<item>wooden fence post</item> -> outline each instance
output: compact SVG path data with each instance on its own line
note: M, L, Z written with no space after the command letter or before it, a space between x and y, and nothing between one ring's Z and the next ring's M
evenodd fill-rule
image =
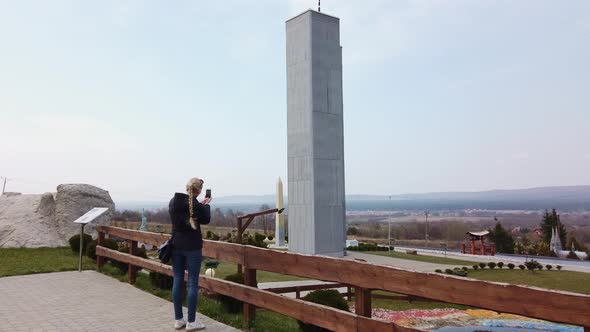
M130 284L134 284L136 280L136 278L137 270L133 264L129 263L128 266L128 281ZM134 256L136 255L138 250L138 243L137 241L129 240L129 254Z
M350 301L351 301L352 295L351 286L347 286L347 300Z
M243 329L250 329L250 322L255 320L256 312L256 308L254 305L250 304L244 302L243 307ZM256 269L250 269L246 267L244 270L244 284L248 286L257 287L256 273Z
M101 271L102 267L104 264L104 257L102 256L98 256L98 254L96 258L97 270L100 271ZM98 232L97 245L98 246L102 246L104 245L105 233L101 232Z
M369 289L359 287L355 287L354 298L355 296L355 310L356 314L362 316L371 318L371 290Z

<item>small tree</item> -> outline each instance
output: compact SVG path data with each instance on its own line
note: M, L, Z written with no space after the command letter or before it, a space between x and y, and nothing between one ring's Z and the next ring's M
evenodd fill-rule
M504 265L504 263L502 262L498 262L497 265L500 269L502 269Z
M480 263L479 264L480 268L483 269L486 267L486 264L482 262Z
M557 214L556 210L553 208L551 213L546 209L540 226L543 233L543 241L546 243L550 243L551 238L552 234L552 230L556 227L558 228L559 235L562 245L566 243L567 236L567 232L564 225L561 223L559 214Z
M494 229L490 230L489 238L496 246L496 251L500 253L504 253L513 254L514 252L514 241L511 234L503 228L501 224L496 217L494 219L496 222Z
M547 270L551 270L552 269L552 265L548 264L545 266Z
M557 270L561 270L562 268L562 266L560 265L558 265L556 266Z
M494 269L496 267L496 263L492 262L490 262L487 264L490 269Z
M515 266L513 263L510 263L508 264L507 265L510 270L512 270L516 267Z
M480 267L476 264L471 267L475 270L476 270Z
M520 264L518 267L522 270L524 270L526 268L525 265Z

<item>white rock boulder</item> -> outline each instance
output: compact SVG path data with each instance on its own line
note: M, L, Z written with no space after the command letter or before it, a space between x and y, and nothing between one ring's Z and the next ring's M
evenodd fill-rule
M58 186L57 193L47 193L40 195L0 195L0 247L50 247L67 246L69 238L75 234L79 234L80 226L72 222L94 207L106 207L110 210L102 216L84 228L86 233L96 237L95 226L110 222L115 206L108 192L97 187L85 184L64 184Z

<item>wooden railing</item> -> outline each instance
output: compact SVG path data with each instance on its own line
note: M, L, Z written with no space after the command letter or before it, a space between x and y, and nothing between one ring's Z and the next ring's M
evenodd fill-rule
M336 331L418 331L397 324L371 319L371 290L380 290L444 302L459 304L526 316L550 321L584 326L586 332L590 332L590 296L581 294L500 283L490 282L433 273L418 272L363 262L328 257L305 255L222 242L204 240L203 256L243 265L245 285L200 275L199 286L216 293L226 295L244 302L244 319L245 325L255 318L256 307L267 309L305 322ZM256 270L260 270L344 284L354 288L356 313L352 313L284 296L256 288ZM156 261L133 256L139 242L158 245L169 239L169 235L104 226L98 226L98 244L96 249L98 269L104 262L105 257L129 264L129 282L133 283L138 267L172 276L172 267ZM130 254L122 253L102 246L105 234L129 240Z

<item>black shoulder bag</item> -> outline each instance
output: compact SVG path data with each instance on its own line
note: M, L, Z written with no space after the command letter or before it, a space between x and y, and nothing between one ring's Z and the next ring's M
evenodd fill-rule
M172 255L173 246L172 244L175 232L174 233L173 231L172 236L169 240L166 241L158 247L158 256L162 263L167 263L169 262Z

